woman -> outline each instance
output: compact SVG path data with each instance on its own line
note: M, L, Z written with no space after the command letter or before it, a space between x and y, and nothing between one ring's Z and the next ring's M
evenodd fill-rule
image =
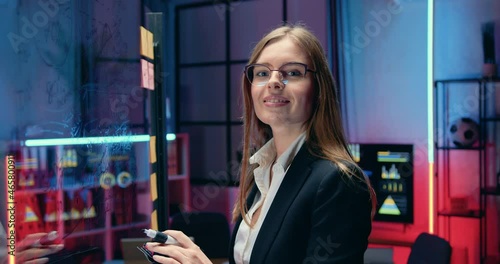
M335 86L322 48L317 38L303 26L282 26L272 31L259 41L254 49L243 78L244 112L244 147L240 184L240 191L233 213L233 219L236 223L231 241L230 263L363 263L363 256L368 244L368 237L371 231L371 221L375 204L375 195L368 181L350 155L344 135ZM179 231L169 230L165 232L178 240L181 246L170 246L148 243L148 248L153 251L170 257L154 256L155 260L161 263L211 263L198 247ZM259 150L252 155L252 149Z

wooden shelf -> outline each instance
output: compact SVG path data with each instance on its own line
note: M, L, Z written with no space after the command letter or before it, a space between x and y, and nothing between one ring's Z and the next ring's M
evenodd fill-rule
M54 186L47 186L49 187L40 188L26 189L16 190L16 194L22 195L37 194L45 194L50 191L60 191ZM98 185L74 185L70 186L63 186L62 190L65 191L74 191L84 189L92 189L99 188L102 186Z
M491 256L487 256L483 259L482 263L487 264L496 264L500 263L500 259L499 257Z
M169 207L172 213L172 208L178 208L182 205L181 211L191 211L191 199L190 197L191 193L189 151L190 150L189 141L189 135L186 133L178 133L174 140L168 141L169 145L169 155L167 162L172 169L169 173L168 178Z
M434 81L435 85L439 83L443 83L443 84L456 82L457 83L478 83L483 79L477 78L456 78L458 79L454 79L436 80Z
M20 190L16 190L15 193L17 195L26 195L41 194L45 194L50 191L56 191L55 187L48 187L44 188L37 188Z
M128 230L129 229L142 227L147 226L148 226L152 223L149 221L142 221L144 222L139 222L128 224L121 225L112 227L111 230L114 231Z
M449 79L435 80L434 82L435 84L440 83L476 83L483 82L488 83L499 82L500 80L498 77L493 77L489 78L483 77L479 77L475 78L463 78Z
M472 218L481 218L483 215L482 211L476 210L458 211L442 210L438 212L438 215L443 216L455 217Z
M188 176L186 175L169 175L168 178L169 181L184 180L188 179Z
M466 150L464 151L471 150L481 150L484 148L480 146L469 147L465 147L451 146L437 146L436 148L439 150Z
M74 238L86 236L100 234L102 234L106 232L106 228L97 228L99 229L94 229L82 231L74 232L66 236L65 238Z
M500 122L500 116L494 116L496 117L491 117L483 118L482 121L489 122Z
M496 196L500 195L500 188L492 187L486 187L488 188L484 188L481 190L482 194L489 195L498 195Z

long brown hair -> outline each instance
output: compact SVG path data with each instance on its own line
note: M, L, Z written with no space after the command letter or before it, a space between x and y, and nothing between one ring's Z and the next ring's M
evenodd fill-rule
M356 178L366 183L372 202L372 217L375 210L376 202L375 192L367 179L353 160L348 148L340 113L336 86L329 68L327 59L319 40L305 26L299 24L280 26L267 34L255 45L248 64L255 63L266 46L272 42L278 41L286 37L291 39L307 53L315 73L314 78L315 96L312 115L306 123L306 136L309 150L313 155L330 160L338 166L341 171L351 180ZM243 119L244 128L242 164L240 174L240 190L233 211L233 222L241 216L247 221L245 216L248 211L246 200L249 193L254 184L253 170L256 166L250 166L248 161L254 149L260 149L272 136L271 127L259 120L255 113L251 95L251 84L243 74L242 79L242 88L244 112Z

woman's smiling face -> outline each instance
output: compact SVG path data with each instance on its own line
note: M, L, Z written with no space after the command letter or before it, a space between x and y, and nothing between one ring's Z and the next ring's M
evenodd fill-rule
M304 124L311 117L314 92L314 82L313 77L314 73L310 72L306 72L304 78L291 80L284 84L278 71L271 71L269 80L266 84L261 86L254 84L251 87L251 93L256 116L264 123L269 125L273 130L277 129L281 130L284 129L301 132L305 130ZM307 54L289 37L285 37L269 44L265 47L255 63L268 66L272 70L277 70L284 64L296 62L308 65L308 69L311 68L310 61Z

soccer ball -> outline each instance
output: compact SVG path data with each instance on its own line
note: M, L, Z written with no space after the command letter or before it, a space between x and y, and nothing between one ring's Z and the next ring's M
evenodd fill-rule
M479 126L475 121L470 118L463 117L458 119L451 123L449 131L450 138L454 145L460 147L469 147L473 145L477 141L479 137Z

